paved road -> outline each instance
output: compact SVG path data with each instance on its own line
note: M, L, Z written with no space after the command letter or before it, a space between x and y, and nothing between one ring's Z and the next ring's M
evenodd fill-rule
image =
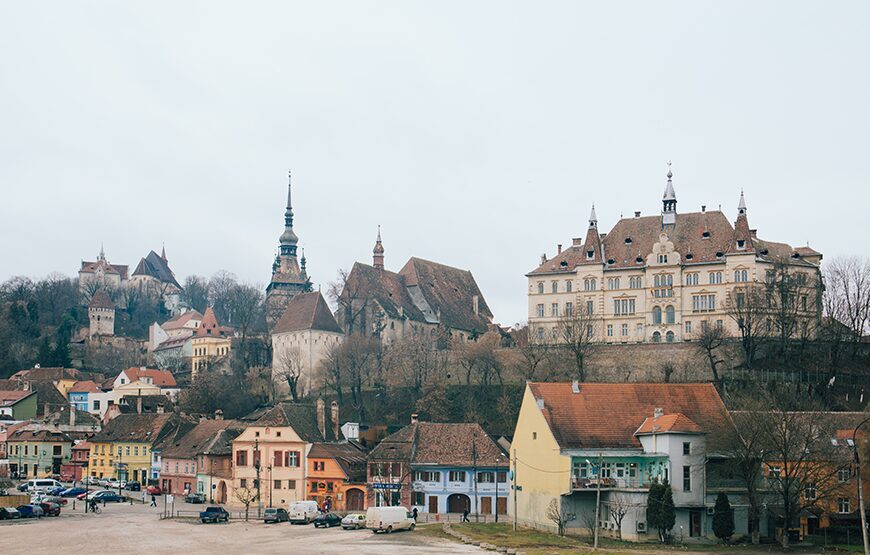
M449 554L481 554L482 550L469 546L436 540L411 532L376 535L367 530L345 531L340 528L316 529L312 526L291 525L286 523L267 525L257 521L202 525L197 521L159 521L160 510L140 505L120 505L108 504L101 515L84 515L79 508L75 511L65 510L61 517L11 522L0 521L0 540L3 554L56 554L60 552L84 553L93 551L155 555L159 554L198 553L267 553L340 554L359 553L385 555L414 553Z

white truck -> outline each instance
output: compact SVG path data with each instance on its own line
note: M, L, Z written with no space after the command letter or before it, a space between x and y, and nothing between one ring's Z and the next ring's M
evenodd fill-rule
M396 530L415 530L416 523L411 512L407 508L398 506L392 507L369 507L366 514L366 528L370 529L375 533L381 531L390 533Z
M292 524L301 523L308 524L314 521L314 520L319 514L317 502L312 500L308 500L306 501L296 501L291 504L288 511L289 521Z

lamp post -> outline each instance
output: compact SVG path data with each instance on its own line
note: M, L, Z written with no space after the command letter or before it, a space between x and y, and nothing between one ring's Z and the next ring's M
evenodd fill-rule
M863 489L860 456L857 441L857 433L859 428L870 421L870 418L866 418L853 429L852 439L852 443L857 471L858 500L859 504L863 544L864 551L865 555L870 555L870 542L868 542L868 532L866 512L863 496Z
M272 467L271 463L270 463L267 468L268 468L269 478L269 506L271 509L272 505L272 483L273 485L272 476Z

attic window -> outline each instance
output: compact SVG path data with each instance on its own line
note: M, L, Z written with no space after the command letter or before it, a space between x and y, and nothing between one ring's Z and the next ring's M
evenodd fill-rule
M692 260L694 257L695 256L691 253L687 253L685 257L687 261L688 260Z
M560 262L560 266L564 268L566 268L568 265L567 261L564 261L564 260Z
M718 258L722 258L724 255L725 254L721 251L717 251L716 253L716 257Z
M643 263L643 258L639 256L635 258L636 263Z
M587 253L587 259L593 259L594 257L594 250L588 250Z
M706 230L702 232L702 238L709 238L711 234L710 233L710 232Z
M761 255L763 256L767 256L769 252L768 249L762 249L760 252Z
M801 255L799 253L795 252L791 255L793 259L797 259L800 258Z
M615 260L611 258L610 257L607 261L607 264L610 265L614 264L615 262Z
M626 245L627 244L632 244L633 241L631 237L626 237L624 241Z
M737 248L740 249L744 249L745 247L745 240L741 239L740 239L736 241L737 245Z

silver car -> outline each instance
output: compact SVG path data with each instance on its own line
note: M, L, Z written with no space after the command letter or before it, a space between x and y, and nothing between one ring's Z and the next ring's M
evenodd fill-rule
M344 530L357 529L362 529L366 527L366 515L361 513L351 513L344 517L341 521L341 525Z

